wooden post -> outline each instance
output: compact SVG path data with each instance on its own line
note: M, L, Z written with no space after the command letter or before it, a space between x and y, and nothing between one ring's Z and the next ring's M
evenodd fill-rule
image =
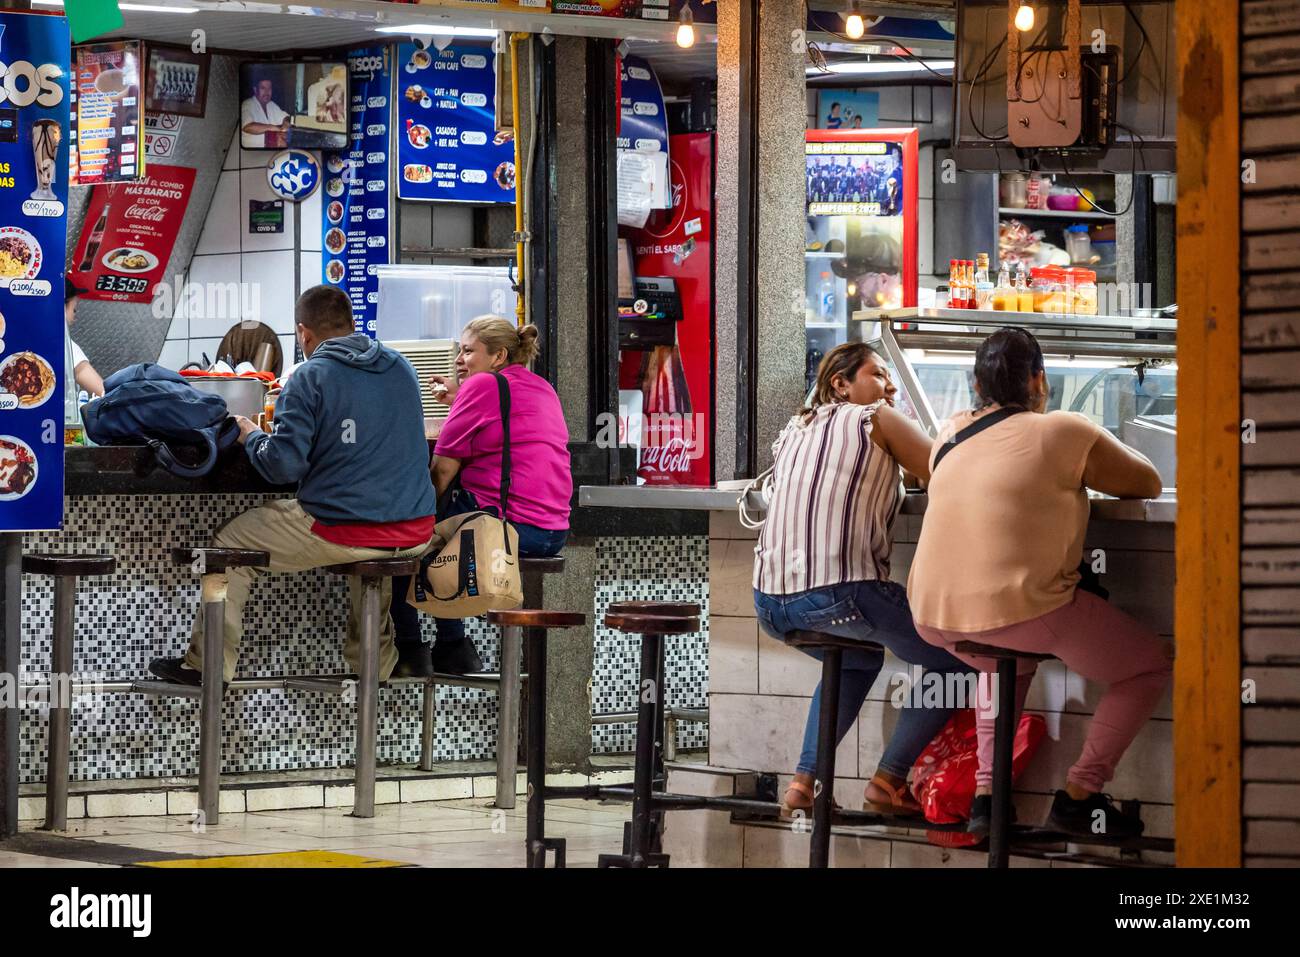
M1176 4L1176 46L1178 61L1178 112L1177 300L1179 304L1176 565L1174 731L1176 856L1178 866L1235 867L1241 864L1241 651L1240 647L1241 395L1239 256L1241 182L1238 0L1199 0Z

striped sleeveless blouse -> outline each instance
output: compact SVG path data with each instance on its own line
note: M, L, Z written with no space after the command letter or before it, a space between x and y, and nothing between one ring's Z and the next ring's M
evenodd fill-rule
M793 418L774 443L773 493L755 551L754 588L766 594L786 595L847 582L889 579L893 524L904 500L900 469L895 459L871 440L872 419L881 402L865 406L846 403L820 405L806 424L799 415Z

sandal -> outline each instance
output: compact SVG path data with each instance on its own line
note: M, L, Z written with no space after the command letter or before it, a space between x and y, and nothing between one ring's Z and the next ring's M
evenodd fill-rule
M915 816L922 814L922 808L913 796L906 782L895 787L877 773L870 781L865 789L863 809L887 815L900 816Z
M797 813L807 817L811 817L814 801L814 794L811 786L798 781L792 780L787 789L784 798L780 804L779 817L783 820L794 820ZM791 791L806 797L807 803L793 803L790 799ZM832 801L832 811L842 810L837 802Z

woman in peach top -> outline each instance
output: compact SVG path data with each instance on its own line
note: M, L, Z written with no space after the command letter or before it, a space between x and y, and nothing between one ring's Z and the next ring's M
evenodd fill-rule
M976 408L953 417L940 431L932 451L928 507L908 582L908 595L918 632L927 642L951 650L960 640L1055 656L1080 675L1108 686L1090 723L1082 755L1067 774L1065 790L1057 790L1047 824L1065 832L1089 834L1101 811L1107 835L1122 837L1140 834L1143 822L1122 812L1100 791L1164 692L1171 676L1171 650L1151 629L1077 585L1089 510L1087 488L1123 498L1158 498L1162 481L1151 462L1082 415L1061 411L1045 412L1049 393L1041 349L1031 333L1007 327L990 336L977 351L975 365ZM982 708L977 721L979 763L969 831L983 834L989 826L994 717ZM1015 412L949 448L936 463L941 450L959 431L1002 409ZM1035 665L1021 661L1016 690L1017 712L1022 708ZM992 660L956 654L982 671L997 672Z

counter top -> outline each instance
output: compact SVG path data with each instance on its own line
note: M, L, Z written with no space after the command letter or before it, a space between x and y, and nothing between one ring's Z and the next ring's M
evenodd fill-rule
M711 511L735 511L741 490L708 486L624 486L582 486L579 490L579 505L585 507L599 507ZM1172 495L1155 500L1121 500L1105 497L1093 497L1091 501L1091 517L1098 520L1173 523L1177 513L1176 499ZM906 514L924 514L929 497L923 492L909 492L904 501L902 512ZM752 513L758 514L764 510L762 499L752 491L747 502Z

